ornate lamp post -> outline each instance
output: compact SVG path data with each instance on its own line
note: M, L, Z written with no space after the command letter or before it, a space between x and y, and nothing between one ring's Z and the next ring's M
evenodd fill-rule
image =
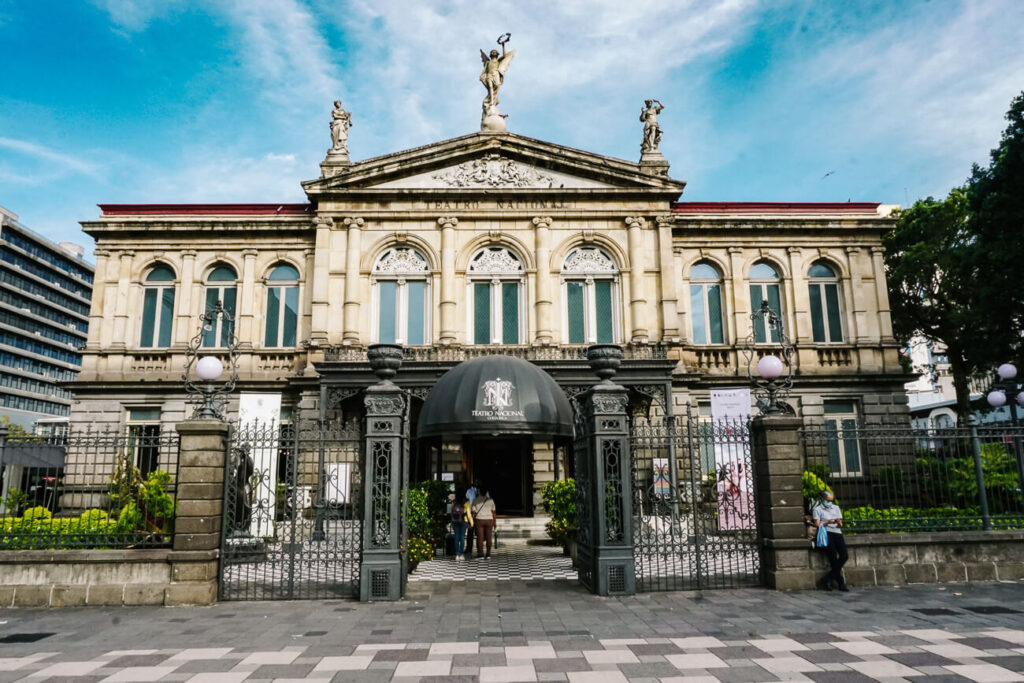
M225 420L224 412L228 397L235 387L238 379L237 366L237 339L234 334L234 316L222 307L222 302L218 301L215 306L208 309L202 317L200 329L190 342L186 354L186 362L182 378L189 403L194 406L192 419L208 419ZM230 331L230 344L227 349L230 376L221 384L216 383L225 369L222 361L216 355L199 356L205 334L216 328L218 318ZM196 378L202 382L193 381L191 376L194 365Z
M1012 363L1003 363L997 369L998 380L993 383L990 391L986 397L988 404L994 408L1009 404L1012 426L1012 442L1017 468L1019 487L1024 483L1024 455L1021 448L1017 407L1024 407L1024 387L1017 380L1017 369ZM1007 396L1014 396L1013 400L1009 400Z
M793 409L784 400L790 393L793 383L792 377L793 372L792 357L795 349L784 331L781 319L769 305L768 300L763 300L761 308L751 314L752 330L756 330L758 322L764 325L764 340L779 340L771 343L779 345L778 355L769 354L758 357L758 349L763 347L764 343L757 342L754 331L747 337L744 352L747 359L747 368L748 376L757 405L762 415L793 414ZM754 374L754 358L758 358L756 363L757 375Z

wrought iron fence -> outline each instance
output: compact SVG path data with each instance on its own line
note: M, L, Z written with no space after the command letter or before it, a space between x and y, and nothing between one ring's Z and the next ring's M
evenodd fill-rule
M852 533L1024 528L1024 503L1020 484L1024 479L1024 429L1010 425L943 429L857 427L852 420L827 420L824 424L807 426L801 431L805 457L803 492L809 510L823 487L830 487L843 511L845 532Z
M131 548L170 546L172 540L179 447L178 434L161 432L161 425L136 425L100 431L86 430L51 436L23 435L7 438L0 446L0 549Z
M644 591L726 588L759 585L761 581L759 538L757 529L749 427L746 421L703 421L688 412L684 416L653 421L637 420L630 427L633 471L634 552L638 589Z

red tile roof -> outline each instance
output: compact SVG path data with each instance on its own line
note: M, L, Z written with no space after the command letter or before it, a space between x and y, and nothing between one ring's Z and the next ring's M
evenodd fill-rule
M755 213L759 214L782 213L788 214L797 213L875 213L880 203L874 202L698 202L677 202L672 204L672 211L678 213Z
M98 204L104 216L149 215L302 215L311 213L311 205L304 203L252 203L244 204Z

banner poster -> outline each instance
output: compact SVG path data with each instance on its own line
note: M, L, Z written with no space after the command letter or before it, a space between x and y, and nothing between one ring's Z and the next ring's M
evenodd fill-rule
M652 492L655 497L666 498L671 498L671 488L669 462L669 458L652 458L653 476L653 481Z
M276 493L278 477L278 440L273 436L279 427L281 411L281 395L241 392L239 400L239 435L252 434L258 437L247 445L249 463L242 463L252 474L245 486L239 486L236 495L245 497L250 509L259 509L259 514L250 514L249 532L254 536L262 538L273 538L275 531L274 524L276 517Z
M724 531L754 529L756 525L753 504L753 482L747 455L749 451L749 433L747 425L751 415L751 394L749 388L716 389L711 391L711 406L718 500L719 528Z

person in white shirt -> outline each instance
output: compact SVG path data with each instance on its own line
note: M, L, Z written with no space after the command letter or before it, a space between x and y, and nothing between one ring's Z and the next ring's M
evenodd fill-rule
M849 590L841 571L848 558L848 553L842 530L843 521L841 509L834 503L834 494L827 490L822 493L820 502L812 509L812 517L817 528L824 527L827 533L828 544L823 548L830 564L830 570L823 578L821 582L824 590L831 591L834 582L839 590L845 592Z

